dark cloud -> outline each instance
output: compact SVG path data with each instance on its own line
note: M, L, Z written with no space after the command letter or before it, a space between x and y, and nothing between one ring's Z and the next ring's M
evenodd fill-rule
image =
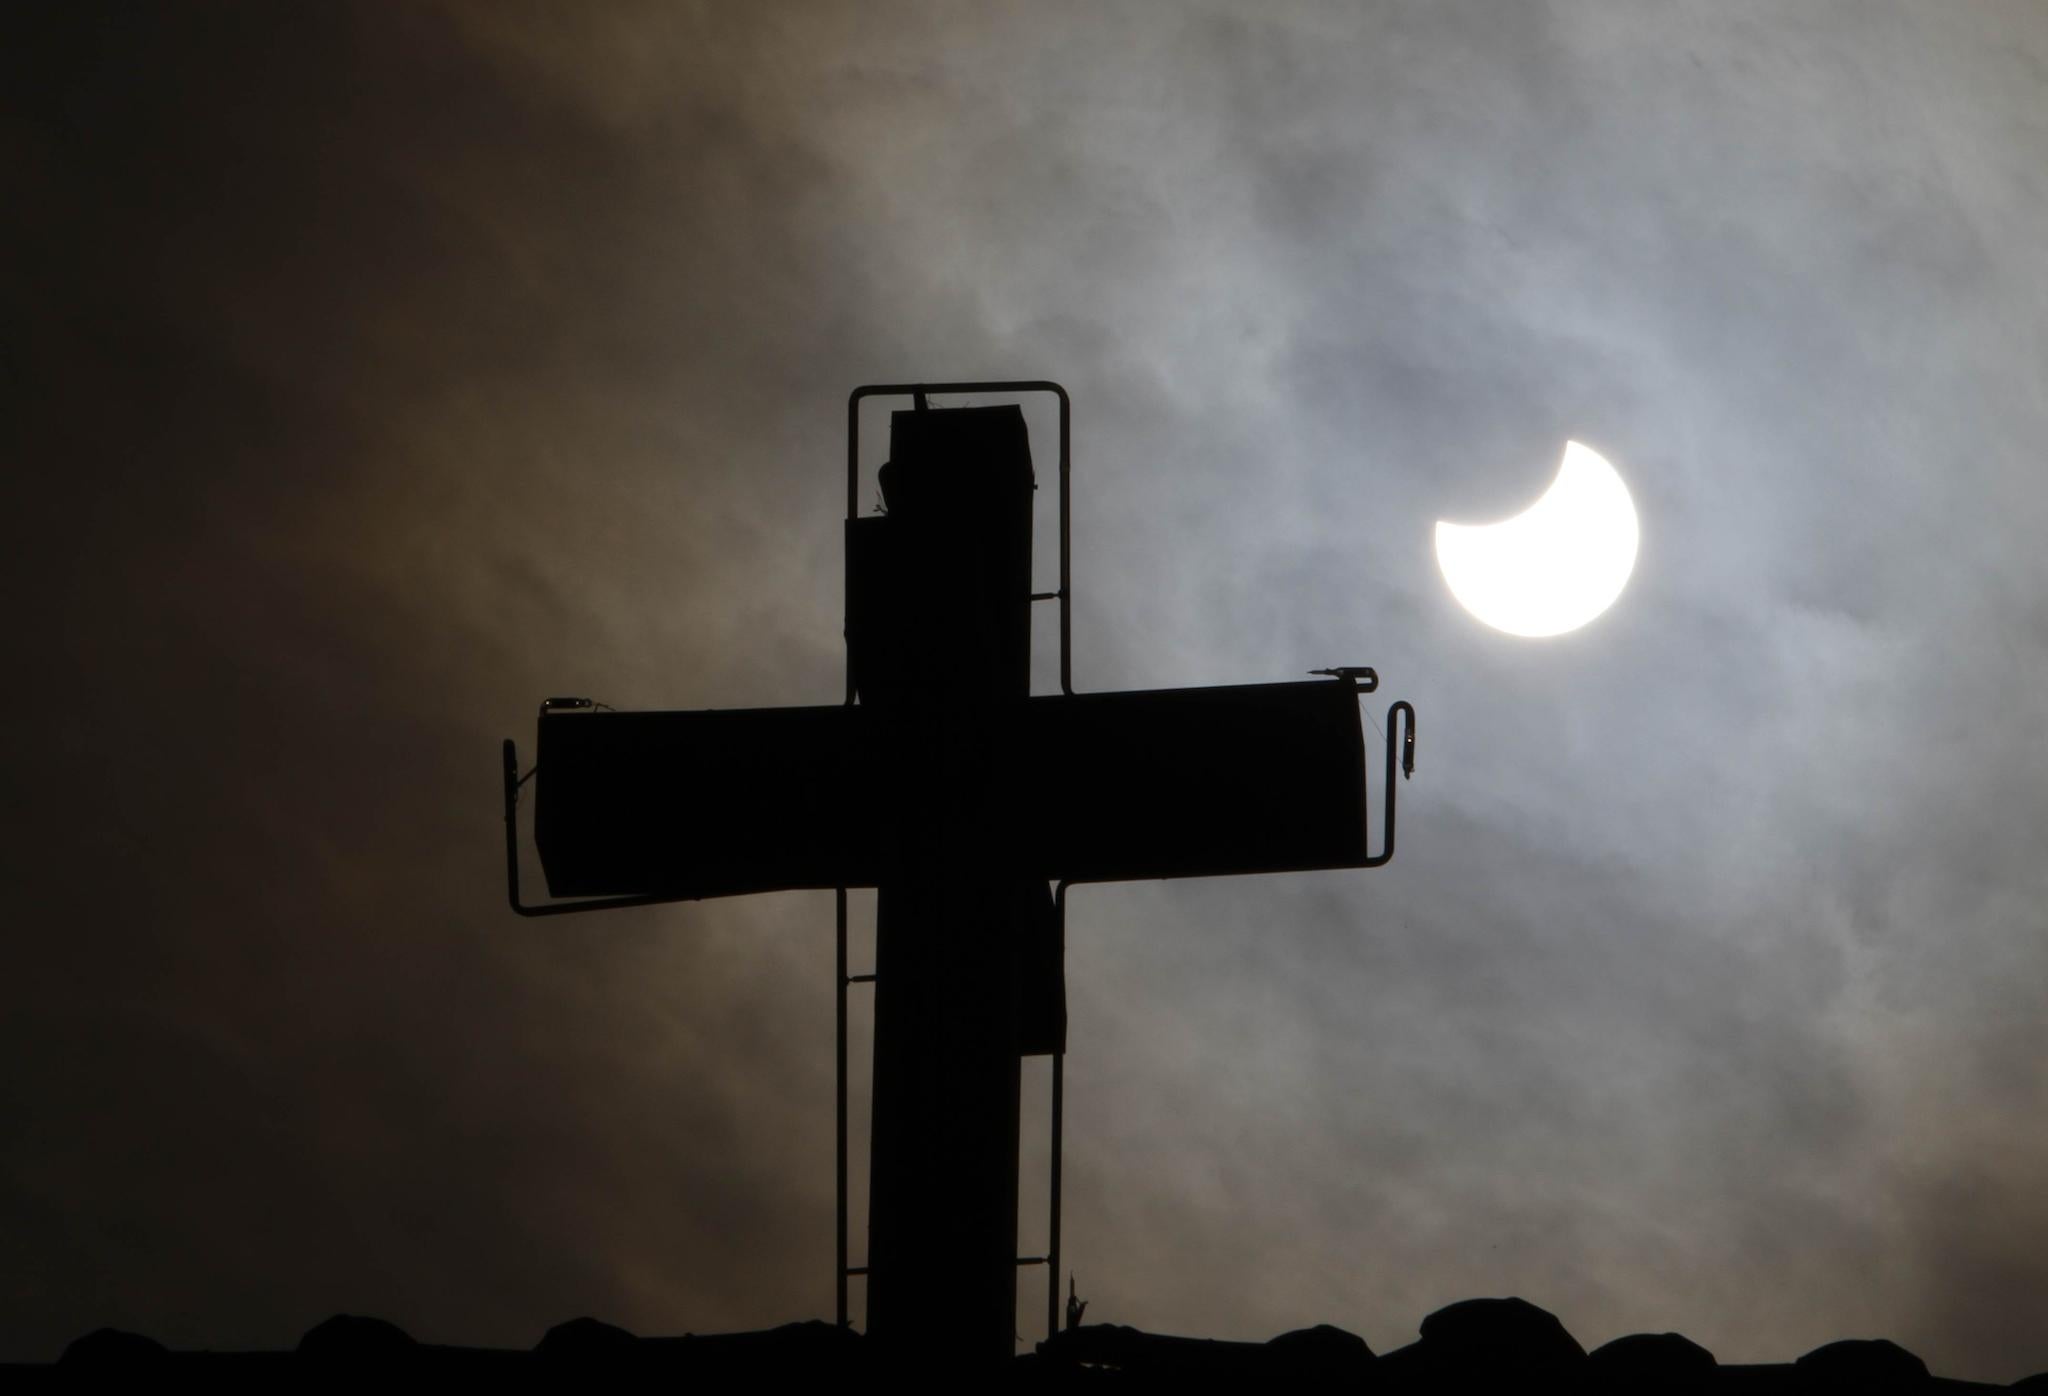
M1554 1309L1583 1341L1678 1327L1731 1360L1784 1359L1837 1336L1890 1335L1950 1374L2005 1379L2040 1368L2043 934L2041 687L2048 674L2040 87L2048 30L2031 7L1625 5L1542 6L859 7L44 7L7 19L6 521L15 647L5 1013L4 1354L36 1357L105 1322L194 1346L280 1345L337 1308L383 1313L430 1339L517 1343L586 1310L649 1332L764 1324L827 1312L831 1261L829 901L798 895L535 926L501 908L494 744L553 691L676 707L831 701L839 691L840 404L862 380L1055 375L1077 399L1076 676L1085 688L1277 679L1329 662L1372 662L1424 715L1399 859L1377 874L1085 889L1075 894L1067 1248L1095 1317L1235 1337L1330 1320L1395 1346L1441 1301L1516 1292ZM1429 523L1505 515L1540 490L1567 435L1605 450L1630 478L1646 541L1623 605L1583 634L1536 646L1479 631L1437 585Z

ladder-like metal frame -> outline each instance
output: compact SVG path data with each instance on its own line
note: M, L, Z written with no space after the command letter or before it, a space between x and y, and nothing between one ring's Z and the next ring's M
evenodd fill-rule
M858 519L860 407L867 397L910 397L921 410L931 394L1050 393L1057 398L1059 413L1059 583L1056 591L1032 593L1030 602L1059 601L1061 692L1072 697L1070 549L1071 465L1071 405L1063 386L1048 380L1003 381L864 385L850 392L847 413L847 521ZM849 1328L848 1279L868 1274L868 1267L849 1264L849 1196L848 989L855 984L875 984L875 973L848 974L848 888L836 888L836 1003L837 1053L836 1076L836 1316L839 1327ZM1048 1252L1043 1256L1018 1256L1018 1266L1047 1266L1047 1337L1058 1332L1064 1087L1064 1039L1051 1057L1051 1120ZM1056 885L1055 904L1060 963L1064 963L1066 894L1069 883ZM850 659L845 684L844 704L851 707L857 701ZM850 597L850 558L846 594Z

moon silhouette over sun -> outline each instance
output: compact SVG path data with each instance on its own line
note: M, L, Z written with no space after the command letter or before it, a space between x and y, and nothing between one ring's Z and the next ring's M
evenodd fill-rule
M1454 597L1477 619L1505 633L1532 638L1553 636L1579 628L1608 609L1626 585L1638 554L1638 519L1626 485L1610 463L1591 449L1573 440L1567 443L1559 473L1544 494L1521 514L1489 525L1436 524L1435 545L1440 568Z

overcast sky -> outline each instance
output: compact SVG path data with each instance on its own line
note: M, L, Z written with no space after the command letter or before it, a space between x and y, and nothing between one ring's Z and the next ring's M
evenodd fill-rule
M1514 1293L1552 1310L1588 1347L1629 1331L1679 1329L1729 1361L1782 1361L1836 1337L1889 1336L1945 1374L2003 1380L2048 1367L2048 858L2048 470L2048 12L2031 2L1413 4L49 6L5 18L0 382L10 649L0 990L0 1358L43 1358L102 1323L188 1346L283 1346L338 1309L384 1315L425 1340L523 1345L577 1313L660 1334L831 1316L832 901L808 893L531 923L503 905L496 746L555 692L674 709L838 700L844 394L863 381L1052 376L1075 398L1074 678L1084 690L1275 680L1366 662L1422 715L1398 858L1380 871L1081 889L1071 902L1066 1251L1092 1319L1226 1338L1329 1321L1392 1349L1444 1302ZM1644 536L1632 586L1594 626L1540 643L1494 634L1456 609L1429 551L1433 521L1503 518L1538 495L1571 437L1605 452L1631 484ZM1044 1153L1043 1063L1028 1067L1027 1173ZM1041 1191L1028 1184L1022 1244L1042 1245Z

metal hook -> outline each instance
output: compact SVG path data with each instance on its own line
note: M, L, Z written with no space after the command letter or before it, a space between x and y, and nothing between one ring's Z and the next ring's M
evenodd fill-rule
M1366 857L1361 867L1379 867L1391 860L1395 848L1397 789L1395 779L1396 759L1395 726L1397 719L1405 718L1399 749L1399 765L1404 779L1413 778L1416 717L1414 707L1404 699L1391 704L1387 711L1383 805L1384 828L1382 853Z
M1404 780L1413 777L1415 763L1416 715L1413 706L1403 699L1391 705L1388 711L1388 729L1390 738L1395 717L1404 713L1406 717L1402 747L1402 768Z

